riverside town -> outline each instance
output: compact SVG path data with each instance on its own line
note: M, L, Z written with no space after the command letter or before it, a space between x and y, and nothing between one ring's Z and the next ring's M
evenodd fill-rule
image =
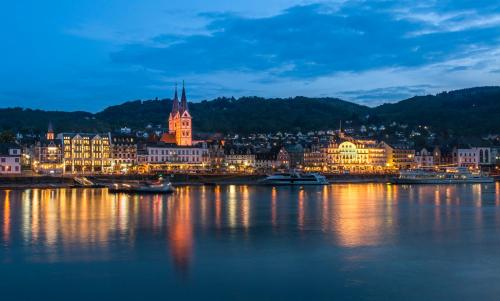
M349 120L340 121L337 129L306 132L257 133L250 135L212 135L198 139L192 128L196 121L191 117L185 88L183 83L180 100L176 86L172 104L168 119L164 125L149 125L143 129L131 129L124 124L114 132L98 133L57 132L57 124L48 123L46 135L31 136L18 133L12 142L0 144L0 174L5 176L28 175L58 175L62 176L95 175L160 174L236 175L263 175L275 172L289 170L321 173L331 177L351 175L392 175L404 170L420 168L436 169L450 167L466 168L472 171L480 171L494 175L498 172L500 164L500 148L493 139L482 139L480 143L463 145L439 145L429 142L427 146L417 148L402 132L408 132L407 125L394 123L385 125L367 124L354 128ZM428 137L433 138L433 132L426 125L410 130L410 137L422 135L425 131ZM377 132L384 131L387 126L395 128L393 137L387 135L385 141L374 138Z

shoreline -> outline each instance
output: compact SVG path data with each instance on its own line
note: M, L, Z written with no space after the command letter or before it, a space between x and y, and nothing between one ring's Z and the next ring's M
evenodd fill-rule
M76 188L90 188L86 186L78 185L72 176L24 176L6 176L0 177L0 189L4 190L15 189L28 189L32 188L41 189ZM169 179L174 186L203 185L258 185L258 181L266 176L264 175L202 175L180 174L172 174ZM393 175L325 175L331 184L348 184L371 183L384 183L390 180ZM153 179L154 175L95 175L86 177L101 187L109 185L115 182L133 182Z

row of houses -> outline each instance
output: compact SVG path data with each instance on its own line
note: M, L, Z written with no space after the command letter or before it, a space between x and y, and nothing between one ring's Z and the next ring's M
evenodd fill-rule
M221 140L195 141L190 145L181 145L159 141L138 141L137 137L125 134L65 133L55 134L50 126L46 136L32 146L24 149L15 144L1 145L0 173L5 174L21 173L23 164L37 173L60 174L97 173L111 173L171 171L205 172L210 171L243 173L266 172L289 168L330 173L368 173L391 172L403 169L453 165L491 171L497 168L500 158L499 147L471 147L459 146L451 148L423 148L416 151L406 145L399 145L371 140L355 139L340 132L326 141L315 143L287 143L259 146L248 143L244 144Z
M458 146L451 148L441 148L437 146L433 148L423 148L415 153L415 167L421 167L421 168L437 166L456 166L491 171L497 167L500 160L500 147L482 147Z

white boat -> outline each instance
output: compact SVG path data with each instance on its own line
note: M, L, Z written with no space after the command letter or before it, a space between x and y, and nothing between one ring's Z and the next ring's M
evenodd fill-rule
M418 169L403 171L402 170L397 178L392 179L391 183L396 184L453 184L476 183L494 183L494 178L484 175L480 172L473 172L466 168L456 168L448 168L442 171Z
M158 180L160 181L150 183L148 182L139 184L119 183L115 183L108 187L108 192L113 193L172 193L176 190L171 183L166 181Z
M278 173L268 176L260 181L261 184L272 185L324 185L329 184L328 180L323 176L319 174L315 173L302 173L292 172L290 173Z

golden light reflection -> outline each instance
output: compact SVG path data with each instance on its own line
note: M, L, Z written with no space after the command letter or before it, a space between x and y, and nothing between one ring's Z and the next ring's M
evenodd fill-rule
M473 185L472 186L472 192L474 202L477 207L481 207L482 205L482 185L480 184L475 184Z
M277 214L276 210L277 210L276 206L277 200L277 191L276 187L272 187L271 194L271 223L274 229L275 226L276 228L277 222Z
M500 182L496 182L495 187L495 202L496 206L500 206Z
M5 244L8 244L10 240L11 222L11 216L10 199L10 195L11 191L6 189L5 194L3 210L3 232L2 230L3 236L3 240Z
M229 188L228 195L228 205L227 203L228 209L228 218L229 226L232 227L236 227L237 223L236 219L237 203L237 197L236 186L234 185L229 185L228 190Z
M331 216L329 211L329 207L330 197L328 191L328 187L324 185L322 193L321 212L321 220L322 230L324 231L328 231L330 227L331 219L332 221Z
M461 194L469 209L472 200L479 208L466 212L479 232L487 220L481 207L482 197L500 207L500 182L494 185L495 196L490 196L492 186L486 192L480 185L460 186L436 186L432 185L405 187L380 184L341 184L321 187L287 188L255 188L251 186L216 186L213 191L209 188L194 187L188 188L178 187L176 193L170 196L132 196L124 194L108 194L106 190L84 189L31 190L6 192L0 204L3 242L12 242L13 232L18 235L23 248L31 248L36 244L37 251L32 253L30 260L58 261L76 258L80 260L104 260L113 256L121 248L133 248L133 244L143 236L162 237L161 241L168 250L175 266L185 272L193 260L196 235L209 235L214 223L218 235L231 231L235 240L247 238L255 233L251 231L252 223L262 221L258 215L262 211L269 231L274 231L280 222L284 225L283 230L288 231L287 224L303 232L305 228L323 231L322 235L336 244L345 247L373 246L389 242L397 233L400 212L409 208L410 212L404 216L404 222L414 227L431 225L432 235L443 235L443 229L460 223L460 214L465 214L463 210L457 210L457 199ZM270 203L252 203L262 198L262 192L266 198L270 197ZM246 229L244 233L235 230L239 227ZM200 224L203 232L197 233ZM222 226L226 223L231 229Z
M298 199L298 212L297 221L299 230L302 231L304 230L304 190L300 190L299 192Z
M201 207L201 224L203 225L207 225L208 219L208 207L207 202L208 204L207 195L207 191L205 186L203 186L202 185L200 194L201 200L200 199Z
M441 222L441 196L439 188L439 186L436 186L434 192L434 205L435 203L434 212L434 227L436 230L440 229L442 225Z
M220 228L221 224L221 188L220 186L216 186L215 189L215 223L218 228Z
M380 244L382 233L392 231L390 223L386 224L384 212L385 192L385 187L381 184L366 184L364 185L351 184L335 187L332 192L331 199L336 201L332 220L334 229L338 243L342 246L350 247L369 246ZM328 210L327 206L323 204L323 210ZM322 202L325 203L325 197Z
M249 186L245 185L241 187L240 195L241 193L241 204L240 208L241 214L241 220L242 224L245 229L248 229L250 221L250 207L249 194L248 187Z
M192 256L193 240L192 207L189 190L183 188L178 191L176 197L171 200L173 203L168 212L168 217L169 225L168 229L169 237L169 245L175 266L183 273L187 271Z

